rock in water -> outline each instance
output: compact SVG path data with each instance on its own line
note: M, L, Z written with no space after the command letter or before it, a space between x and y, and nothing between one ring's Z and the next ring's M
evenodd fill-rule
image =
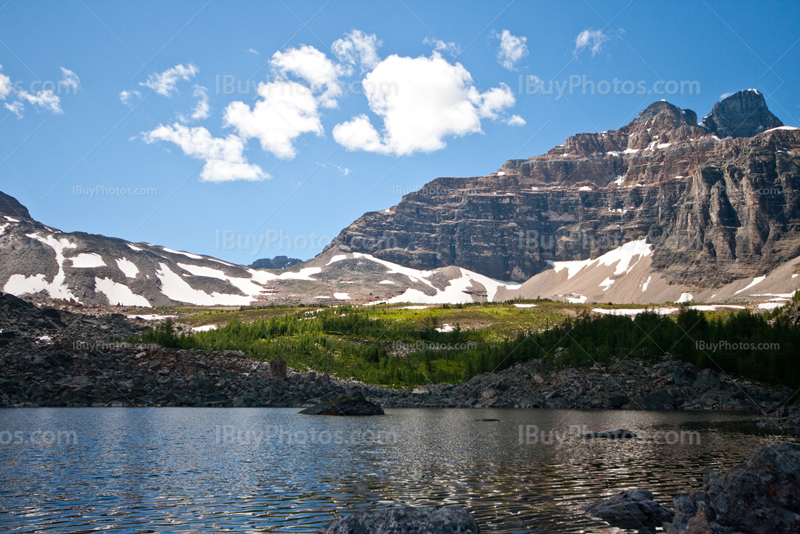
M633 439L638 436L630 430L620 429L612 431L591 433L583 435L584 439Z
M661 527L664 523L671 522L676 513L653 501L653 493L647 490L638 488L623 492L609 499L594 504L587 509L588 513L605 521L615 527L627 529L646 529Z
M725 474L704 475L704 492L676 496L674 500L677 513L673 524L666 529L667 534L684 534L700 532L745 532L749 534L786 534L800 532L800 447L795 443L778 443L763 446L745 463L731 468ZM704 524L708 525L707 529L700 528Z
M409 507L395 508L358 513L335 521L317 532L319 534L473 534L479 534L480 530L476 521L466 509L460 506L448 506L446 507Z
M371 402L359 394L350 397L344 396L331 401L326 401L309 408L304 409L299 413L309 415L359 416L380 415L384 415L384 410L378 405Z

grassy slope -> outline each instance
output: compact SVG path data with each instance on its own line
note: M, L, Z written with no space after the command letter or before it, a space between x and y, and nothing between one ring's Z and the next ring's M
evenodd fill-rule
M197 313L180 321L190 326L219 323L220 329L181 337L164 329L146 334L144 340L177 347L243 351L259 359L286 358L289 366L302 370L310 369L384 385L406 387L435 382L458 382L480 373L499 370L534 358L544 358L557 364L586 365L628 357L658 358L666 353L702 367L722 368L725 372L791 385L800 380L794 358L800 349L800 329L768 321L769 317L749 314L686 312L679 317L663 317L645 313L636 318L588 316L591 306L537 300L535 308L519 308L511 304L484 304L407 309L403 306L349 307L277 307L235 310L192 310ZM740 343L744 341L775 342L782 345L776 350L697 350L695 343L699 338L709 342ZM440 333L445 324L458 329ZM563 355L555 355L560 346L568 350Z

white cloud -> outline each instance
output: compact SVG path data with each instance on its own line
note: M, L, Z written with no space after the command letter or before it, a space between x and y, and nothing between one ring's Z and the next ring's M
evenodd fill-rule
M341 69L325 56L322 52L311 46L304 45L297 49L290 49L284 52L277 51L270 60L270 64L281 80L285 80L289 74L293 74L308 83L314 93L322 93L319 97L320 104L324 107L332 108L337 106L336 99L343 94L342 85L339 80Z
M129 105L132 100L136 100L140 99L142 95L139 91L134 90L128 91L122 90L119 94L120 101L125 105Z
M333 139L349 150L362 150L387 154L406 155L416 152L431 152L445 147L444 137L461 136L481 131L481 119L501 119L504 110L515 103L513 92L505 84L481 94L474 86L470 73L459 63L451 64L435 51L431 57L408 58L391 55L383 61L362 81L371 111L382 118L384 123L383 135L379 134L366 115L360 115L347 122L337 125L333 130Z
M203 127L190 128L179 123L171 125L161 125L152 131L143 133L143 139L148 144L160 141L167 141L178 145L186 155L205 162L201 175L201 180L209 182L222 182L239 180L258 181L270 177L257 165L248 163L243 154L245 144L242 139L234 135L230 135L225 138L214 138L207 129Z
M515 64L529 54L528 49L526 44L527 38L514 36L508 30L504 30L499 34L493 34L500 40L500 44L497 57L498 62L505 68L509 70L514 70Z
M25 107L26 102L31 105L58 114L63 113L60 103L60 97L51 89L45 89L35 92L29 92L20 88L16 88L17 101L12 103L5 103L4 107L12 112L19 118L23 117L22 113ZM73 71L61 67L62 75L62 80L57 83L59 91L63 86L68 92L77 92L80 86L80 81L77 75ZM5 100L8 96L14 92L15 88L8 77L0 74L0 99ZM52 85L52 82L46 82L43 86Z
M181 80L187 81L196 75L199 70L194 64L191 63L187 66L180 64L159 74L151 74L145 82L141 82L140 85L148 87L152 89L157 93L169 97L175 91L177 82Z
M526 122L523 118L518 115L513 115L505 122L510 126L523 126L527 123Z
M0 74L0 99L5 100L7 96L11 94L14 88L13 84L8 76ZM1 65L0 69L2 69Z
M332 50L340 61L347 66L346 75L352 74L352 67L359 61L361 73L369 71L376 67L381 60L376 51L382 44L375 34L366 34L359 30L353 30L346 35L346 38L335 41L332 46Z
M257 56L259 55L259 52L256 50L252 48L248 49L247 51L250 53Z
M20 101L16 101L12 103L5 103L4 106L13 113L19 118L23 118L22 112L24 107L24 103Z
M320 121L316 100L308 87L293 81L277 81L266 84L260 83L258 89L260 99L252 109L245 102L235 101L228 105L224 114L224 122L226 126L232 126L243 139L258 138L263 149L281 158L292 158L297 154L293 143L296 138L305 133L323 134L323 127Z
M77 93L80 86L80 81L78 76L72 71L61 66L62 75L63 73L62 81L59 82L59 88L64 87L72 88L73 93Z
M605 43L611 39L600 30L589 30L587 29L580 33L576 39L576 46L574 52L575 55L579 54L584 48L590 48L592 57L601 51Z
M18 98L38 107L52 111L54 113L59 114L64 113L60 106L60 99L52 90L48 89L34 93L30 93L20 89L17 94Z
M333 129L333 137L339 144L350 150L363 150L369 152L375 152L388 154L392 152L390 148L383 143L379 134L372 125L368 117L364 113L346 122L336 125Z
M471 100L477 107L479 118L488 118L494 120L498 119L500 114L506 108L511 107L515 104L515 100L512 90L505 84L501 82L500 87L493 88L486 92L481 94L474 87L470 89Z
M193 112L191 118L195 120L202 120L208 118L210 115L210 109L208 93L208 88L199 85L195 85L193 96L198 97L199 99Z
M440 40L425 38L422 42L433 47L435 51L442 53L447 53L454 58L461 54L461 50L459 46L454 42L447 42Z
M731 92L727 92L729 93L724 93L721 95L720 96L720 100L723 100L733 95L735 93Z

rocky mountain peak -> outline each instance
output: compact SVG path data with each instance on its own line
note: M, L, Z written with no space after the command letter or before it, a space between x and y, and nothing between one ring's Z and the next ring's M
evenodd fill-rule
M0 193L0 215L20 219L31 219L29 212L22 204L13 197L1 192Z
M748 89L731 95L715 104L709 114L704 117L701 125L721 138L726 137L751 137L764 131L784 125L768 108L763 95L755 89Z

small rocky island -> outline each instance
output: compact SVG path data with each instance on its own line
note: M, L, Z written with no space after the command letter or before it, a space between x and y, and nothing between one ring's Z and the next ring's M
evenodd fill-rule
M306 415L356 416L361 416L384 415L384 410L378 405L367 400L360 392L356 392L352 397L345 396L329 401L325 401L303 410L299 413Z

